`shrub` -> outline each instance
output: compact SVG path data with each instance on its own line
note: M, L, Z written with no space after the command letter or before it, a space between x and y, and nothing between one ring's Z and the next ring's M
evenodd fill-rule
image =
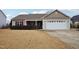
M75 22L74 25L75 28L79 28L79 22Z

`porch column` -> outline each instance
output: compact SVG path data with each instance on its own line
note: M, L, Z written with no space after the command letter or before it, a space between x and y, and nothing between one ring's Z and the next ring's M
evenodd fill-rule
M27 25L26 20L23 21L23 22L24 27L25 26Z
M44 19L43 22L43 26L42 24L43 29L46 29L46 23L45 25L46 21Z
M37 21L35 21L35 26L37 26Z
M69 30L70 28L70 22L71 24L70 20L70 18L68 21L69 25Z
M12 21L12 26L15 26L15 21Z

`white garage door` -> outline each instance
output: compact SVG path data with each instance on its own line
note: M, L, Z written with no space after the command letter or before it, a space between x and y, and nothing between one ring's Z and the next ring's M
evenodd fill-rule
M54 29L52 30L61 29L67 29L68 28L67 24L68 26L67 21L46 21L45 23L46 27L44 28L49 29Z

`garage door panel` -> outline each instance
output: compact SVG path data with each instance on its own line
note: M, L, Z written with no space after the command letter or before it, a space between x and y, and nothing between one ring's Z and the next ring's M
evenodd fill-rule
M67 29L67 23L65 22L59 23L55 22L51 23L50 22L46 22L46 29Z

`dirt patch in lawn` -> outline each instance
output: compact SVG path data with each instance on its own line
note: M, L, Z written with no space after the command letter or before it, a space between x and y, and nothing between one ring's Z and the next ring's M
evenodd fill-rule
M48 48L46 49L53 48L74 48L65 43L61 41L60 40L60 39L56 37L52 37L45 32L46 31L34 30L16 30L4 29L0 29L0 48L4 48L8 49L6 48L13 49L17 49L21 48L19 49L28 48L32 48L39 49L37 48L43 49Z

